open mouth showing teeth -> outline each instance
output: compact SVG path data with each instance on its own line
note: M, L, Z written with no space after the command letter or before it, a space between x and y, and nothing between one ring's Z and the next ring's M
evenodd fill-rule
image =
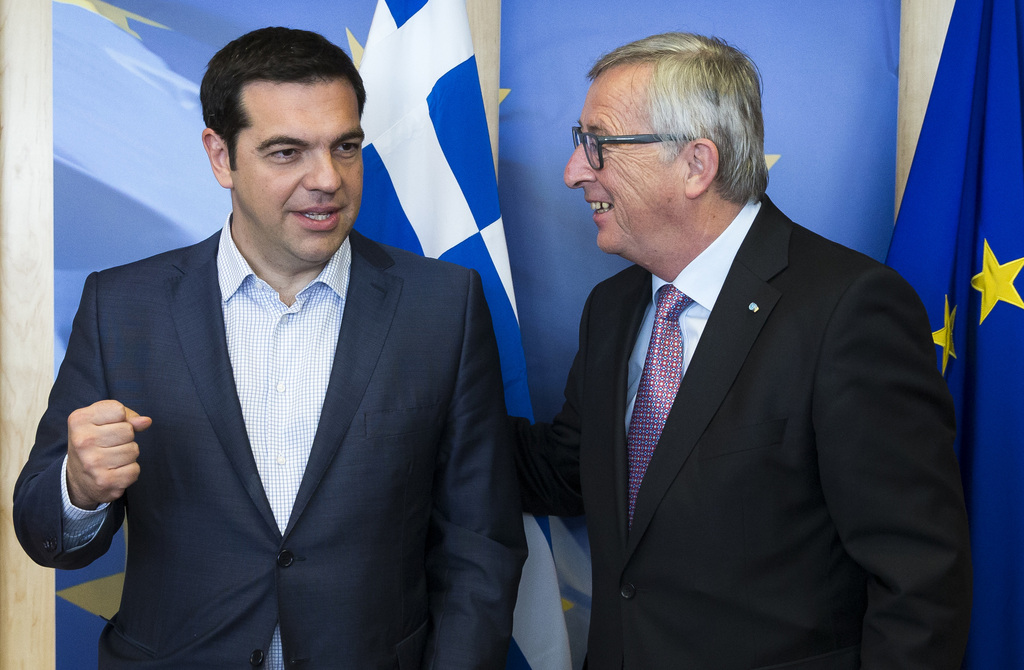
M598 212L605 212L611 209L612 205L606 202L592 202L591 205L593 211Z
M316 221L323 221L328 219L332 215L328 213L303 213L303 216Z

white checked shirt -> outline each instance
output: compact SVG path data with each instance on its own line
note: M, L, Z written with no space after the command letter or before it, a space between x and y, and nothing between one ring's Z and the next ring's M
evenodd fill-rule
M328 384L345 305L351 267L351 244L347 238L317 277L297 294L291 307L282 304L278 292L256 276L231 239L229 222L222 231L218 256L218 270L228 350L242 412L258 471L280 531L285 531L312 446ZM275 630L265 663L268 670L281 670L284 664L279 625Z
M351 267L351 246L347 238L316 279L299 292L290 307L282 303L276 290L255 275L232 241L229 223L222 231L218 256L218 270L228 351L247 432L259 474L280 530L284 532L303 475L317 427L330 375L344 308Z

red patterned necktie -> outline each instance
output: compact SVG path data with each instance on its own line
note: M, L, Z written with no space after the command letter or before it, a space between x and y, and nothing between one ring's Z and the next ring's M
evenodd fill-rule
M637 392L627 438L629 466L628 495L628 518L631 527L638 490L659 439L679 386L682 368L682 341L679 319L680 313L694 301L670 284L666 284L657 291L656 315L650 342Z

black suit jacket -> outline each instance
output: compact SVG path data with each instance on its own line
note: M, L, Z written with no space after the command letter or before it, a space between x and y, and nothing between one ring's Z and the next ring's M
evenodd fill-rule
M30 556L43 565L71 569L84 566L106 551L125 515L130 529L121 609L105 629L100 645L101 668L244 668L266 650L279 620L288 668L503 668L525 545L514 480L511 447L505 440L503 395L496 346L478 275L472 271L383 247L353 232L351 279L331 375L315 439L286 531L280 533L260 480L247 435L228 356L217 275L217 234L201 244L89 276L66 353L28 462L15 488L14 520L19 539ZM70 411L110 397L154 419L151 429L139 434L141 476L110 509L96 539L71 552L62 543L60 477Z
M966 514L953 445L955 430L951 398L938 371L926 315L915 293L893 270L794 225L766 198L732 266L683 380L638 495L632 529L627 530L626 378L628 361L651 289L651 274L636 265L599 284L589 297L581 320L579 349L567 382L565 405L552 424L518 424L518 464L525 508L535 513L586 514L593 565L593 603L588 653L590 670L789 668L959 668L968 630L971 582Z

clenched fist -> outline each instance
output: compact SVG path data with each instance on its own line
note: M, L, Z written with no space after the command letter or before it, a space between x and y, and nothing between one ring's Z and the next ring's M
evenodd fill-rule
M82 509L96 509L100 504L114 501L121 497L126 489L138 479L140 472L138 463L139 447L135 440L135 433L146 430L152 423L152 419L142 416L115 400L104 400L72 412L68 419L68 447L67 478L68 492L72 504Z

